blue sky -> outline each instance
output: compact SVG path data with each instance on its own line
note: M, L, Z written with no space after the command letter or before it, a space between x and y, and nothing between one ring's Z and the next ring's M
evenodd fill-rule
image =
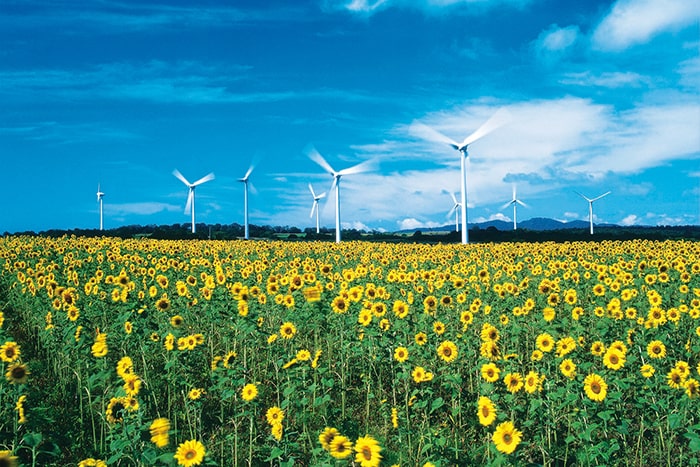
M176 168L192 182L213 171L217 178L196 188L197 223L243 223L243 186L239 181L253 160L259 160L251 176L250 223L312 227L310 181L318 193L330 189L331 177L305 155L305 147L312 144L337 171L371 159L375 170L343 178L341 187L343 227L391 230L448 224L452 192L459 195L459 154L450 147L424 139L416 129L425 124L460 142L500 109L506 108L511 121L470 146L468 169L469 220L511 219L512 185L528 207L518 210L518 218L547 217L563 220L588 219L588 205L574 190L592 198L610 190L612 194L594 204L595 221L632 225L700 224L700 3L683 0L464 0L156 1L2 0L0 6L0 151L6 199L0 207L0 232L99 227L97 185L104 191L104 226L189 223L184 209L188 190L172 173ZM328 202L321 210L321 225L334 226L334 204Z

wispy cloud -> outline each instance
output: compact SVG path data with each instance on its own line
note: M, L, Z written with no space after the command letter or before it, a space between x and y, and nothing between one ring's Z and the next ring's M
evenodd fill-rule
M28 140L40 141L57 144L69 144L135 140L141 137L133 132L113 127L111 124L96 122L72 124L62 123L50 121L51 122L37 122L30 125L0 127L0 134L15 136Z
M579 27L575 25L568 26L562 28L555 24L540 33L538 37L532 44L536 56L542 61L546 63L557 61L566 55L574 46L580 37Z
M567 85L599 87L614 89L624 87L638 87L647 86L651 83L651 79L634 72L604 72L599 74L595 74L589 71L577 72L567 73L558 81L562 84Z
M632 46L645 43L658 34L669 31L674 31L689 25L697 24L698 19L700 19L700 3L686 0L618 0L612 7L608 15L604 17L593 33L592 42L594 48L606 51L620 51Z
M460 7L464 7L460 11L467 13L478 13L501 6L509 6L517 8L522 8L530 3L532 0L325 0L322 3L327 10L345 10L353 13L365 15L370 15L376 12L391 8L408 8L432 14L440 14L446 11L453 11Z
M86 2L75 0L46 1L42 0L8 0L3 3L3 9L0 13L0 24L3 28L10 29L36 28L45 25L59 26L64 34L69 35L88 29L102 33L112 33L116 31L152 31L157 28L216 28L238 23L288 21L309 21L309 10L292 5L284 7L277 5L273 8L265 8L263 3L260 8L239 8L232 6L205 6L168 5L161 3L108 1Z
M104 208L106 214L114 216L139 215L151 215L165 211L168 212L181 212L183 206L159 202L136 202L134 203L126 203L118 204L106 203Z

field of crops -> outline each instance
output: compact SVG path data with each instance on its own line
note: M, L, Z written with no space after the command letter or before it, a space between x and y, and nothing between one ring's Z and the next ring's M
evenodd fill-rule
M632 242L448 245L184 241L9 237L0 239L0 358L4 377L0 383L0 465L311 465L315 466L592 465L697 465L700 451L700 242Z

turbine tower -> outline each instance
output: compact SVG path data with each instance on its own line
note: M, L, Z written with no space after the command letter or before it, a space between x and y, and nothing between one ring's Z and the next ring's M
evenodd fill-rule
M594 202L606 196L612 192L609 191L595 198L591 199L578 192L576 192L577 194L589 202L589 216L590 230L590 234L593 235L593 211L592 207L593 203Z
M173 173L173 175L185 184L189 189L187 200L184 212L186 214L191 212L191 232L195 234L195 189L197 186L214 179L214 174L210 173L193 183L190 183L176 168Z
M470 135L465 138L461 144L457 142L434 129L423 124L419 123L412 125L413 132L425 139L433 141L447 144L460 153L461 177L461 194L460 198L462 219L462 244L468 243L467 198L467 174L466 165L468 154L468 146L506 123L510 120L510 115L506 109L500 109L488 120L480 127Z
M100 184L98 182L98 187L96 195L97 195L97 201L99 204L99 213L100 225L99 230L102 231L103 229L103 198L105 194L105 193L101 192L100 188Z
M447 216L449 217L454 211L455 215L455 232L459 232L459 208L461 207L461 203L457 200L453 192L448 193L450 194L453 200L454 204L452 208L448 213Z
M314 191L312 186L309 182L308 186L313 198L313 202L309 218L312 218L315 210L316 214L316 233L318 234L320 233L319 214L319 200L323 199L326 195L326 191L318 195Z
M517 206L518 204L524 207L528 207L525 203L518 199L516 195L516 187L517 186L513 185L512 196L512 200L502 206L503 209L511 205L513 206L513 229L517 231Z
M311 147L306 150L308 157L329 173L333 177L333 181L330 190L335 189L336 219L335 218L336 230L336 243L340 243L341 239L340 208L340 181L342 176L355 174L367 171L370 167L372 161L366 161L351 167L338 171L334 170L315 148Z
M238 181L244 183L244 237L247 241L249 238L249 233L248 210L248 187L249 177L254 169L254 163L251 164L244 177L239 179Z

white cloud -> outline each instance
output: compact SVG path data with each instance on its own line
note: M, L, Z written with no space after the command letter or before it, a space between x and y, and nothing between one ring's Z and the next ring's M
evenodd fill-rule
M594 48L606 51L620 51L634 45L648 42L651 38L663 32L677 30L689 25L693 25L700 17L700 2L686 0L618 0L613 6L609 13L596 28L592 36L592 43Z
M584 72L568 73L563 75L559 82L566 85L590 86L610 88L631 87L637 87L650 84L650 79L635 72L606 72L596 75L589 71Z
M541 32L537 39L532 44L536 55L541 61L548 62L556 61L567 54L579 39L580 33L578 26L573 25L562 28L555 24L548 29Z
M399 230L410 230L424 228L434 228L439 227L446 224L441 224L434 222L426 222L420 221L414 218L407 218L397 221L397 223Z
M640 220L637 215L631 214L630 214L618 222L620 225L625 226L629 226L637 224Z
M506 5L517 8L521 8L530 3L532 0L326 0L324 3L325 8L332 10L344 10L359 14L372 14L378 11L395 7L398 8L408 8L421 11L428 13L439 13L447 9L462 6L471 7L463 11L472 12L481 12L484 10Z
M172 212L181 211L183 206L157 202L139 202L137 203L109 204L104 205L105 214L117 216L130 215L150 215L165 211Z
M577 219L581 216L578 213L574 212L565 212L564 215L565 218L570 219Z
M487 218L487 217L480 216L475 218L476 219L470 219L470 222L480 223L497 220L508 222L512 222L512 219L508 217L501 213L496 213L491 215Z

